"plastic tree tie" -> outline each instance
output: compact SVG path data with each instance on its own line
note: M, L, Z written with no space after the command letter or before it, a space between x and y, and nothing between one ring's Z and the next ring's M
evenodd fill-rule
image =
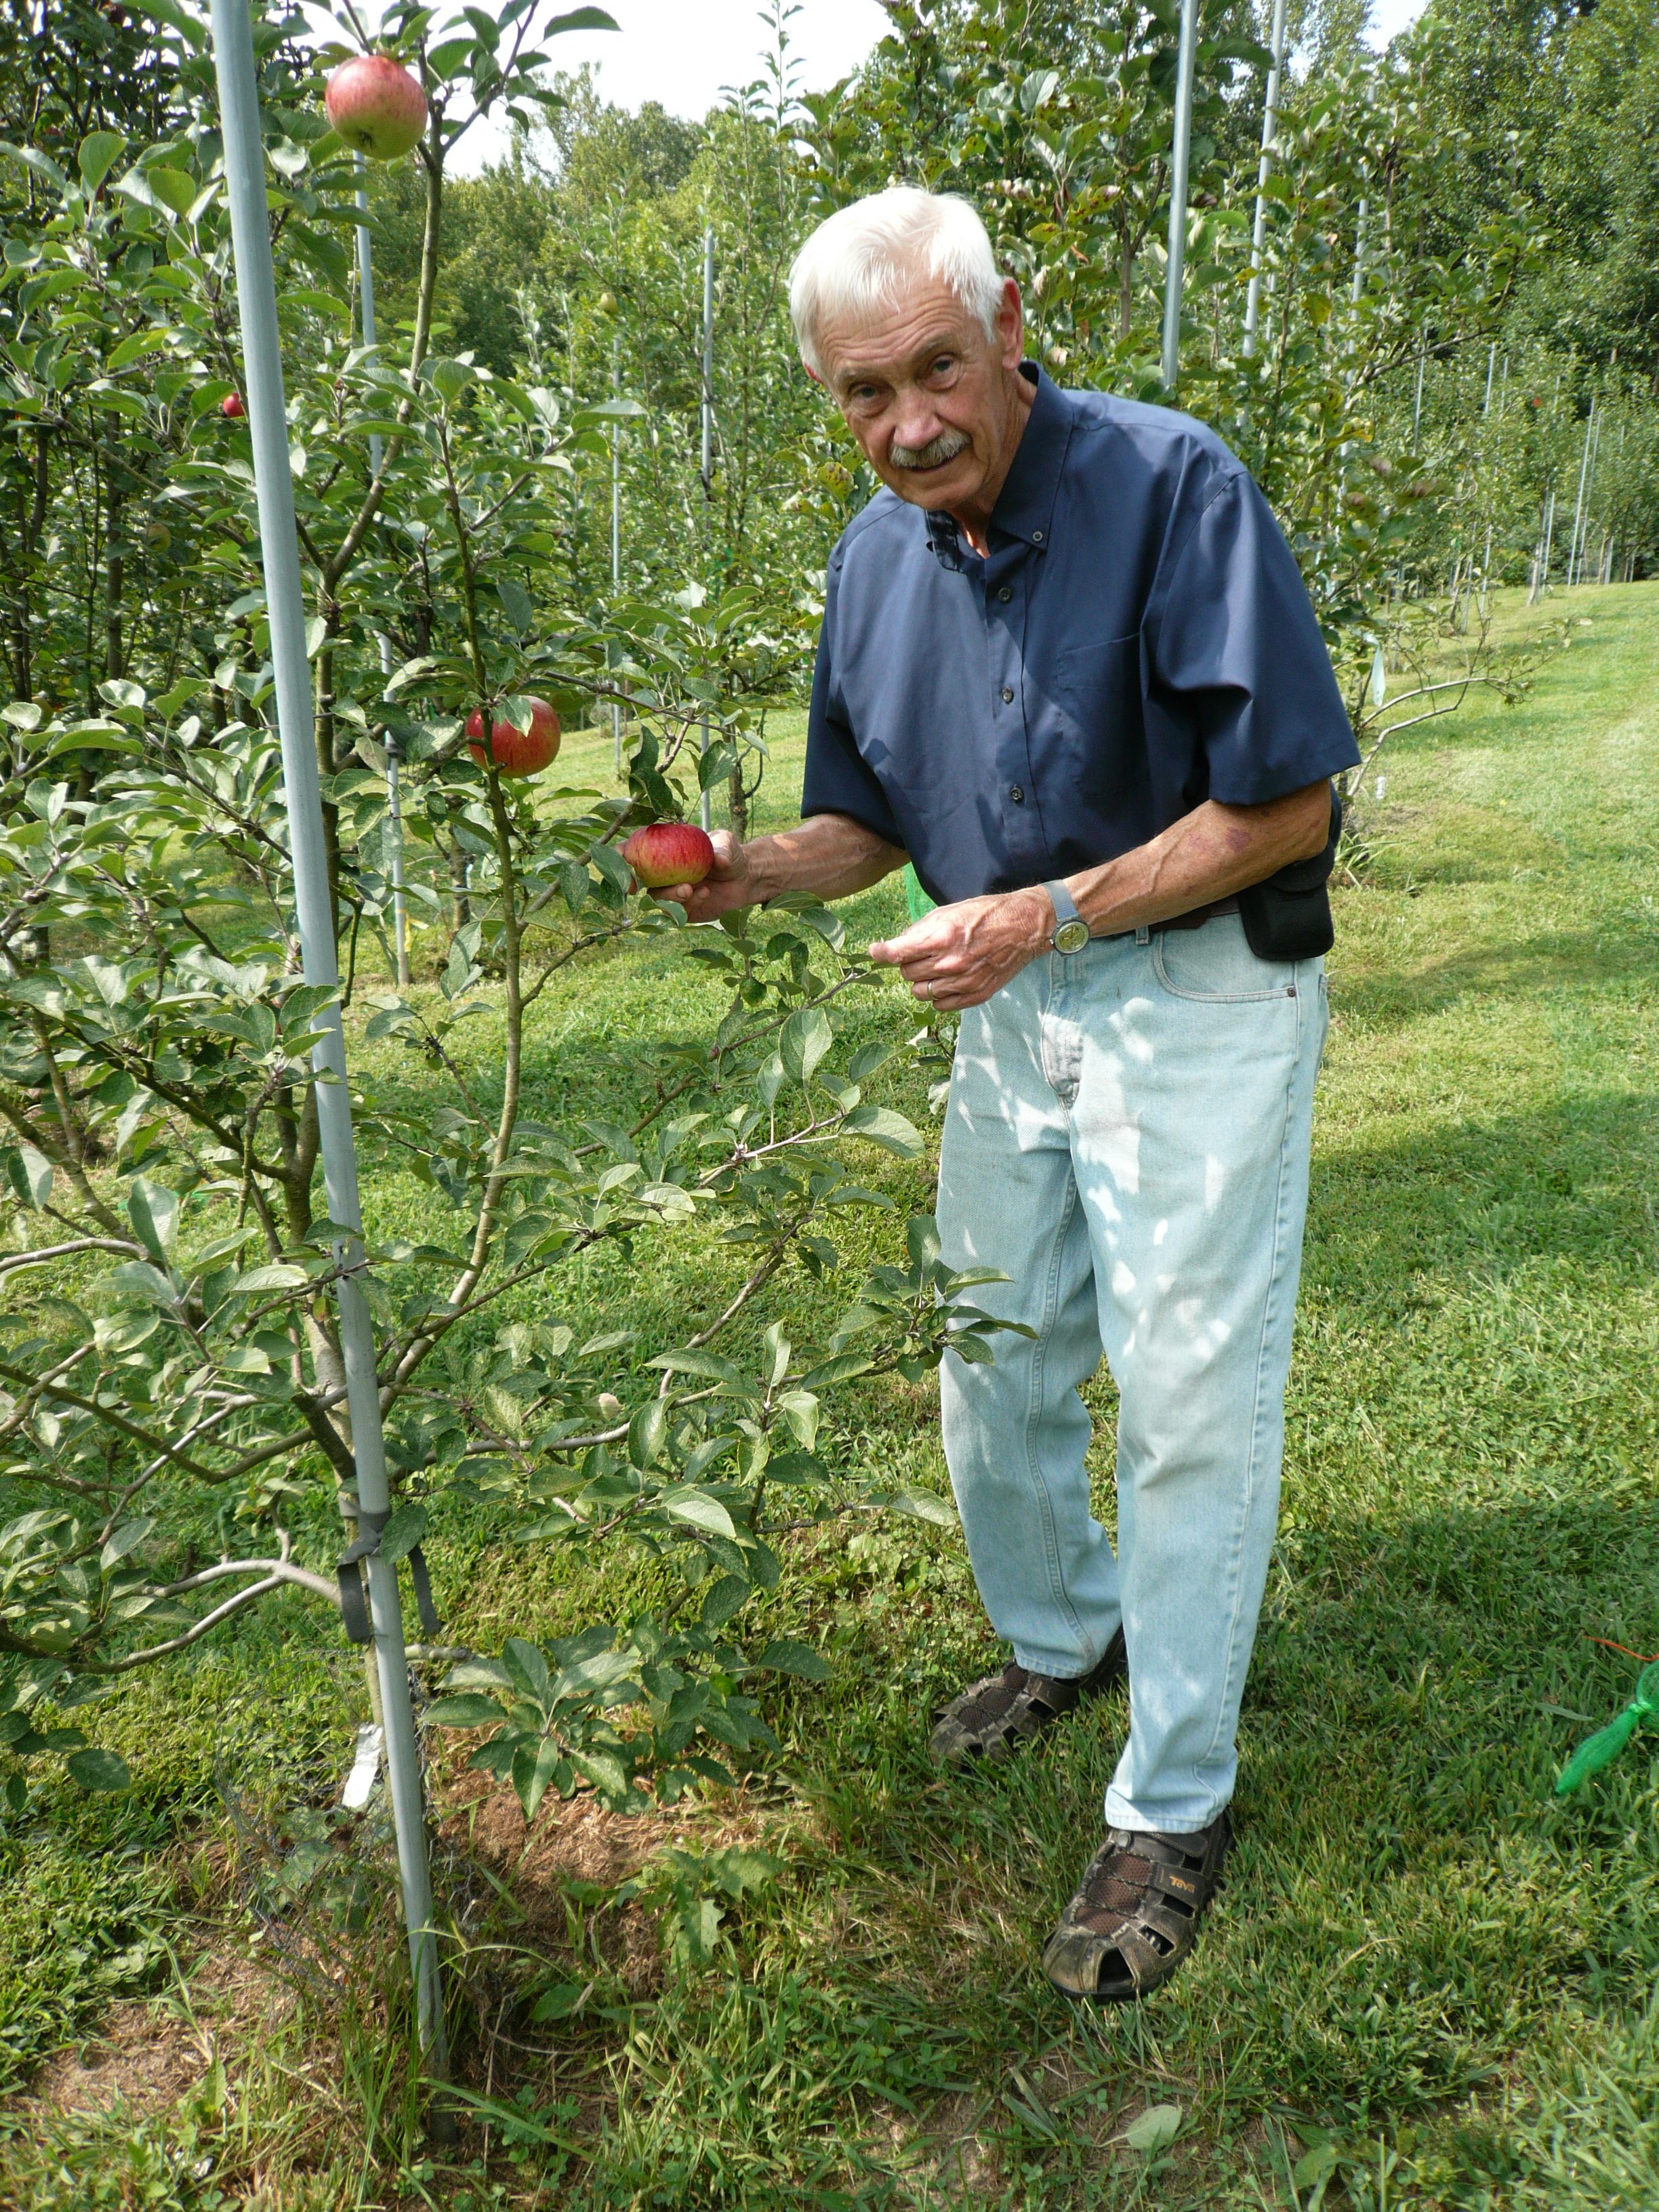
M1619 1756L1644 1720L1659 1718L1659 1662L1645 1667L1638 1682L1634 1698L1613 1721L1580 1745L1554 1784L1557 1796L1568 1795Z

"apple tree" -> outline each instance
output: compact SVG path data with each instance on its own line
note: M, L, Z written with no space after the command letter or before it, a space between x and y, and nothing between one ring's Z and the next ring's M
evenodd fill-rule
M672 1571L654 1601L545 1650L527 1635L465 1658L432 1720L490 1731L477 1757L510 1778L526 1807L586 1785L615 1806L723 1777L770 1741L756 1692L768 1671L821 1673L815 1653L746 1638L744 1607L784 1571L787 1531L890 1505L938 1516L936 1500L887 1495L831 1440L823 1403L853 1378L991 1353L970 1277L949 1275L925 1219L813 1344L791 1344L765 1304L789 1269L834 1276L837 1220L883 1201L858 1180L872 1146L913 1155L917 1133L883 1097L884 1074L933 1041L848 1043L841 1013L871 979L830 914L788 902L684 941L724 1001L713 1028L631 1040L625 1097L604 1121L535 1113L526 1073L554 977L599 957L678 938L678 915L637 902L616 845L635 823L680 815L745 745L745 714L721 702L722 598L623 599L598 620L560 591L556 541L570 477L605 446L615 414L431 346L447 161L474 116L545 89L526 5L392 17L386 39L426 91L422 284L399 349L354 343L349 252L355 177L322 113L317 58L277 15L257 25L313 682L388 1441L401 1496L383 1547L415 1559L432 1503L457 1492L489 1500L517 1534L605 1560L641 1553ZM300 980L245 427L221 165L200 24L167 6L146 54L173 88L158 136L98 128L55 155L14 143L0 308L0 445L27 529L6 539L9 675L0 812L0 1073L9 1301L0 1324L0 1735L13 1807L53 1758L94 1786L121 1780L91 1711L126 1673L162 1662L283 1589L353 1622L352 1569L336 1566L356 1512L308 1051L322 1000ZM561 1273L596 1249L711 1233L744 1258L743 1279L707 1325L651 1346L551 1320ZM570 710L626 696L635 738L623 795L508 777L466 744L467 716L528 728L538 696ZM443 953L435 976L390 985L383 750L392 739L405 762L406 830ZM414 1183L428 1234L396 1234L380 1194Z

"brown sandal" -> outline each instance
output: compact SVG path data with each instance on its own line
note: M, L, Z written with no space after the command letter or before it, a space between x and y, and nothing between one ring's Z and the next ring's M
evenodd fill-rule
M1232 1832L1225 1810L1206 1828L1189 1833L1167 1834L1113 1829L1091 1862L1043 1953L1042 1968L1052 1985L1066 1995L1117 2002L1137 2001L1168 1980L1195 1944L1200 1918L1218 1889Z
M940 1765L963 1765L977 1759L1005 1761L1020 1742L1033 1740L1086 1698L1101 1693L1126 1674L1126 1645L1121 1628L1094 1668L1083 1678L1054 1678L1035 1674L1012 1662L1000 1674L981 1679L957 1695L939 1717L928 1742L931 1757Z

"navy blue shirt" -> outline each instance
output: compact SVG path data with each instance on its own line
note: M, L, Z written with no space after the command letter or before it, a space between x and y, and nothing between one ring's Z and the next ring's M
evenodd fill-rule
M1356 764L1359 756L1304 585L1266 501L1244 467L1205 426L1181 414L1093 392L1063 392L1027 363L1036 393L979 557L947 515L926 512L884 489L848 527L831 556L811 708L802 813L844 813L907 852L930 896L942 903L1070 875L1142 845L1206 799L1249 805L1283 796Z

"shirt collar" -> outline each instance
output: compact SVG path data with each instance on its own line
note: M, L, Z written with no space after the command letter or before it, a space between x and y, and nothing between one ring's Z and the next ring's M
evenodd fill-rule
M1035 388L1032 404L991 518L993 527L1040 550L1049 543L1053 512L1071 429L1071 417L1064 396L1034 362L1022 362L1019 372ZM942 511L927 510L927 547L947 568L962 568L959 529L952 516Z
M1034 362L1022 362L1019 373L1036 386L1031 409L992 515L993 526L1040 550L1048 546L1059 483L1072 428L1071 414L1064 395Z

